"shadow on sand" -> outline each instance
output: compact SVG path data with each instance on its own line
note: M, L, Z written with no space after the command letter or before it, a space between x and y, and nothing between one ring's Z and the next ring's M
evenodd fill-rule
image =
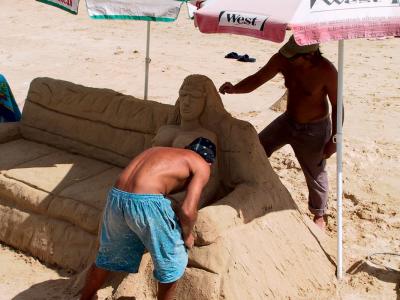
M353 264L347 271L348 274L353 275L358 274L356 273L364 272L376 278L381 281L391 283L396 283L395 290L397 295L396 300L400 300L400 272L393 270L389 270L382 268L376 267L370 264L364 260L360 260Z
M69 278L59 279L53 280L49 280L33 285L29 288L12 298L12 300L78 300L80 295L80 289L75 284L77 280L77 275L74 275ZM126 274L124 273L116 273L111 279L104 284L103 289L111 288L113 290L112 295L116 291L118 286L120 285ZM136 300L136 297L130 297L122 296L113 298L111 299L122 300Z

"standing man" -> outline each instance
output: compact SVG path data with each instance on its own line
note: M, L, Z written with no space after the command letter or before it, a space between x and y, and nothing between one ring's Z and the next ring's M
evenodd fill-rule
M148 149L136 157L122 172L109 194L103 218L100 237L100 245L95 264L90 268L80 300L90 300L102 285L111 271L121 271L133 273L137 273L145 248L150 252L154 266L154 276L158 281L158 300L173 300L177 280L183 276L188 260L186 247L191 248L194 243L192 231L197 218L198 205L202 190L208 181L210 174L210 166L214 162L216 154L216 146L207 139L201 137L196 139L184 149L164 147L156 147ZM186 195L183 202L176 215L171 206L171 202L164 196L186 190Z
M219 90L222 94L230 94L249 93L273 78L279 73L283 74L288 93L287 110L259 133L259 138L268 157L276 150L287 144L291 145L304 173L309 191L309 209L314 215L314 221L321 229L325 228L324 214L326 210L328 198L328 182L327 173L325 169L326 159L336 152L335 138L336 132L337 104L337 71L333 64L323 57L317 44L301 46L296 43L292 35L289 40L278 52L272 56L268 63L256 73L244 79L235 85L229 82L224 83ZM332 109L332 122L329 116L329 105L328 98Z

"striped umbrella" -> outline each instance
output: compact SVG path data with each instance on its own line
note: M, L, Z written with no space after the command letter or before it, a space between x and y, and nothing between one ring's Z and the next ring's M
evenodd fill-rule
M201 32L206 33L230 33L255 37L276 42L283 42L287 29L292 30L297 44L304 45L325 42L333 40L339 40L338 53L338 82L337 105L337 132L336 137L337 159L337 220L338 231L337 275L338 279L342 279L342 145L343 141L342 126L343 84L343 74L344 40L358 38L373 38L391 36L400 36L400 0L266 0L208 0L202 1L202 7L195 12L195 22Z
M138 20L147 21L146 59L145 60L145 76L144 99L148 99L148 89L149 65L151 60L149 56L150 46L150 22L171 22L176 20L183 2L187 2L189 0L154 0L150 1L146 0L86 0L87 9L90 17L94 19L132 20ZM37 1L57 7L73 14L78 14L79 0L37 0Z

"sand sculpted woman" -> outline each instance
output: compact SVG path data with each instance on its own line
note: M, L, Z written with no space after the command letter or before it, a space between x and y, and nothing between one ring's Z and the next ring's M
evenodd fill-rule
M161 146L182 148L194 139L198 137L206 137L217 145L218 150L218 142L217 135L208 128L213 128L213 123L217 120L214 117L218 111L222 111L226 112L219 97L216 98L214 94L218 95L214 85L210 79L202 75L191 75L186 77L179 91L179 97L176 103L174 113L169 122L171 124L160 127L153 141L153 146ZM211 177L203 193L200 203L201 208L213 201L219 184L218 167L218 162L213 166ZM175 194L171 197L178 202L183 198L184 194Z

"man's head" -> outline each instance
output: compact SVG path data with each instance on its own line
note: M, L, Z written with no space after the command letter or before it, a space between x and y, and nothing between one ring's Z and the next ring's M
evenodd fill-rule
M280 48L279 53L285 57L289 59L293 59L296 57L304 55L311 54L311 55L317 52L319 52L319 44L306 45L302 46L298 45L295 40L293 35L292 35L286 44L285 44Z
M190 150L191 150L195 152L201 156L206 162L211 164L215 162L216 156L216 147L214 143L208 139L203 137L198 137L200 138L197 138L184 148Z

